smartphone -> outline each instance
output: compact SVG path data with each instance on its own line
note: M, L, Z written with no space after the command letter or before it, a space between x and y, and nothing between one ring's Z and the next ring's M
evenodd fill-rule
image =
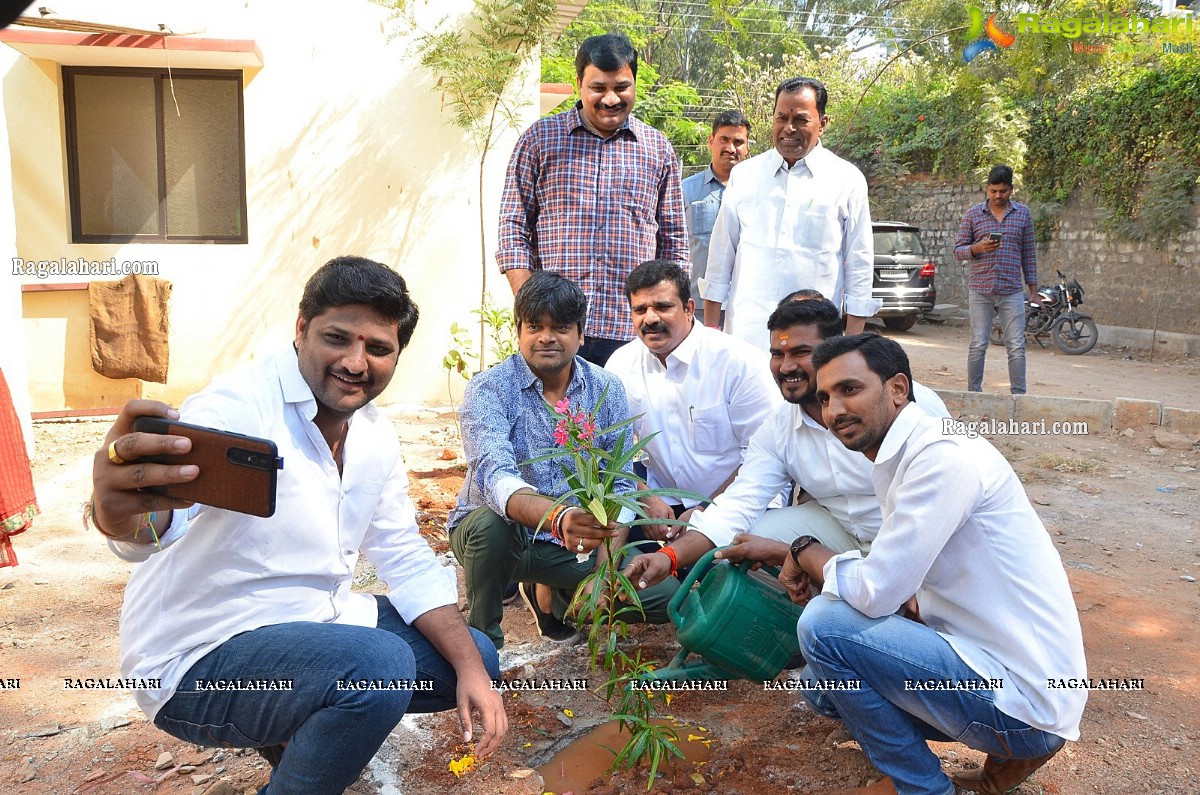
M148 492L261 517L272 516L276 508L277 474L283 467L283 459L278 456L277 446L272 441L152 416L140 416L134 420L134 431L145 433L182 436L192 440L192 449L185 454L147 456L139 460L155 463L176 465L193 464L199 467L199 475L194 481L144 488Z
M994 242L1000 243L1002 238L1002 233L994 232L989 234L989 239Z

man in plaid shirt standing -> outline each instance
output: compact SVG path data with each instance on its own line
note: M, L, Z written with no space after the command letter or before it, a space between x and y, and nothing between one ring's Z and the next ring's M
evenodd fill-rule
M1013 169L1006 165L996 165L990 171L986 190L987 200L970 208L961 222L955 248L955 258L970 263L969 288L969 314L971 337L968 356L968 391L982 392L985 356L994 317L998 314L1007 350L1011 394L1026 394L1025 334L1026 315L1023 285L1027 286L1031 301L1038 301L1036 250L1032 217L1028 206L1011 200L1013 189Z
M556 272L579 284L587 298L586 340L578 355L602 367L612 351L634 337L623 291L625 277L638 264L651 258L676 262L687 272L689 263L679 163L665 135L630 115L635 102L637 54L628 38L620 34L606 34L585 39L576 56L577 86L580 98L572 110L536 121L519 139L509 162L501 203L497 261L515 293L536 269Z

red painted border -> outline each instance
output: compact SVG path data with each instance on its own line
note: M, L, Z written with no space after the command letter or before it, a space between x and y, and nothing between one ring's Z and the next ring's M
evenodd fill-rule
M104 408L31 412L31 419L36 420L76 418L116 416L120 414L121 407Z
M38 284L25 284L21 286L21 292L26 293L48 292L63 291L79 291L88 289L88 283L60 283Z
M106 33L92 33L40 30L18 30L10 28L0 31L0 42L15 44L29 44L63 46L94 46L200 52L258 53L257 43L253 40L199 38L176 36Z

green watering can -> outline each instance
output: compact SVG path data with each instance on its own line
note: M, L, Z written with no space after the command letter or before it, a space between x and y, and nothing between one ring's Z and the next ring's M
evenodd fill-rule
M714 560L719 548L710 551L697 562L669 603L668 613L677 630L677 638L682 647L668 666L639 677L641 682L744 679L761 681L772 680L799 649L796 626L803 608L793 603L785 592L751 575L749 561L734 565ZM686 657L693 652L704 658L704 662L685 663ZM779 570L764 565L761 569L777 576Z

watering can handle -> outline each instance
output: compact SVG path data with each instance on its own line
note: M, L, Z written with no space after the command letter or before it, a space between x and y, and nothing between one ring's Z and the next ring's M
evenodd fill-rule
M680 608L694 585L703 577L714 564L716 553L729 547L719 547L711 550L699 559L685 578L678 589L672 597L668 605L668 614L674 622L678 620ZM762 569L777 577L781 571L776 567L763 564ZM738 565L743 572L748 572L753 562L744 560Z

